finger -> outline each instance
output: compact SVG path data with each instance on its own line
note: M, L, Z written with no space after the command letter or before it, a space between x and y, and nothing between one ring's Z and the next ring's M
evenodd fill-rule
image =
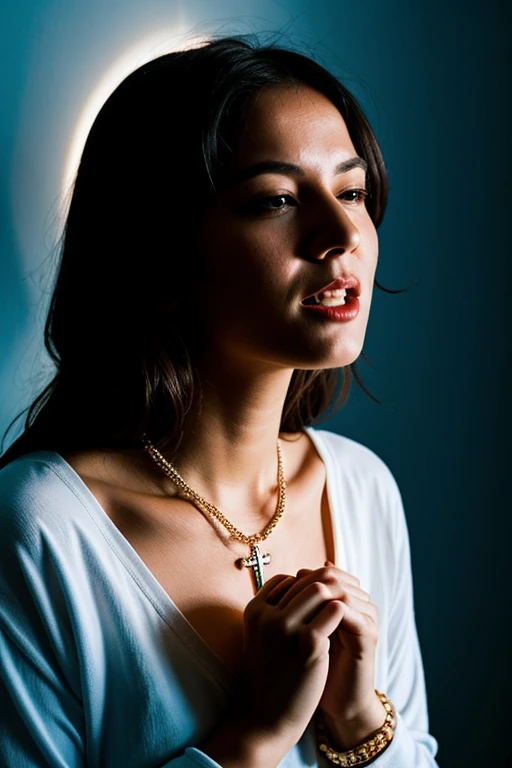
M307 623L308 629L319 632L328 636L332 635L336 630L343 618L346 607L339 601L334 600L328 603L312 617L311 621Z
M370 601L368 594L363 592L364 599L357 596L361 590L350 585L326 583L318 580L314 581L303 579L297 581L293 584L286 584L287 588L278 602L278 607L295 615L295 622L309 622L323 602L341 601L350 610L349 615L353 620L348 619L348 625L339 628L354 634L374 633L378 627L378 607ZM357 618L356 614L362 618Z
M295 590L296 585L293 586L279 603L281 609L285 603L283 610L286 616L286 623L288 628L293 631L297 629L300 624L308 624L325 604L336 601L331 598L327 586L320 582L316 581L304 586L298 594L296 593L289 601L288 597L289 593Z
M258 591L256 595L259 599L265 600L275 587L281 582L289 578L289 574L276 574L265 581Z
M378 624L378 609L376 605L367 600L363 600L344 589L335 593L329 585L322 584L322 582L312 582L297 593L295 586L289 588L286 594L279 603L279 607L290 610L291 612L298 611L298 616L302 616L302 620L310 621L304 617L308 611L318 610L318 606L325 602L339 601L350 609L349 615L354 617L354 631L363 630L371 622L376 628ZM362 616L360 620L356 619L356 614Z
M366 618L368 620L373 622L377 627L378 623L378 609L376 605L369 601L360 598L349 593L339 599L352 610L356 611Z
M296 581L296 577L290 575L288 576L273 587L273 588L267 595L265 602L270 605L277 605L283 596L293 585Z
M288 590L286 594L280 602L280 607L285 608L297 594L299 594L307 585L317 582L325 584L330 590L328 595L326 595L326 599L343 599L348 594L352 594L360 599L367 599L369 602L370 596L356 585L351 582L346 582L343 576L343 572L335 568L324 568L313 571L307 569L303 569L298 572L296 583ZM305 575L300 576L301 572Z
M345 608L342 619L337 628L347 634L377 640L378 636L377 628L374 622L370 622L367 615L360 612L343 602Z
M363 601L370 602L370 595L359 587L357 587L352 584L342 583L341 585L343 589L344 593L351 595Z
M319 585L323 585L324 589L322 594L324 595L324 600L334 599L335 595L330 591L328 591L328 587L333 585L328 585L318 577L318 571L311 571L308 575L302 578L297 577L295 584L291 587L283 597L278 606L283 609L287 608L290 603L307 588L312 585L316 585L316 589Z
M358 586L355 585L342 579L341 579L336 582L341 588L343 592L340 592L339 599L344 599L342 595L352 595L357 598L364 601L370 601L370 595L365 591ZM336 592L334 589L333 595L336 599ZM333 587L337 586L333 582Z
M320 579L325 580L329 580L333 578L333 574L336 574L337 579L340 575L346 583L352 584L355 586L359 586L360 582L359 578L331 564L314 570L303 568L296 572L297 578L302 578L307 576L310 574L320 574ZM330 563L332 561L325 561Z

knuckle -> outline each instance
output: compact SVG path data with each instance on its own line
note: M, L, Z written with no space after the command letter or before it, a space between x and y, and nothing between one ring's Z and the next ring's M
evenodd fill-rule
M309 588L312 593L320 598L325 599L331 599L331 592L327 584L321 581L316 581L311 584Z
M368 618L366 622L366 633L367 637L376 642L378 641L379 633L378 627L376 623L372 619Z
M338 569L333 566L325 566L320 569L320 573L319 575L321 580L326 583L338 583Z
M296 623L293 617L289 616L283 615L280 619L278 623L280 630L284 635L289 636L293 634L296 629Z

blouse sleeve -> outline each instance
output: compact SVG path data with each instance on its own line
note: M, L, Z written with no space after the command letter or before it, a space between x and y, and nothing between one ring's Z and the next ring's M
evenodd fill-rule
M372 765L378 768L439 768L435 758L438 751L438 744L435 738L429 734L429 729L424 672L414 613L413 588L409 538L402 500L398 486L393 478L392 512L393 538L395 546L393 588L393 596L388 625L388 690L384 691L394 706L397 713L397 724L393 740L381 756L375 759Z
M80 768L92 764L87 755L87 727L84 716L79 675L74 671L73 654L68 628L62 620L66 608L55 605L55 580L60 577L45 562L35 559L25 541L35 536L26 517L20 536L13 535L11 522L17 516L0 501L0 628L0 766L7 768ZM219 764L198 749L188 748L180 755L164 763L160 768L220 768Z

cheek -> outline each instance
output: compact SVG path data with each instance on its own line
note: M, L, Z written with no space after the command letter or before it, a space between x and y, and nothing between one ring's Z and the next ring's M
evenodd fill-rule
M283 248L284 239L274 233L248 232L238 232L232 230L228 238L221 232L211 240L216 244L204 255L208 264L204 273L208 275L208 284L223 292L244 286L249 300L251 296L263 289L267 290L271 293L277 282L290 278L292 265Z
M207 291L224 292L230 291L244 283L244 268L247 264L244 252L236 238L232 237L226 238L223 233L214 231L211 235L208 244L202 249L201 258L201 282L205 287Z

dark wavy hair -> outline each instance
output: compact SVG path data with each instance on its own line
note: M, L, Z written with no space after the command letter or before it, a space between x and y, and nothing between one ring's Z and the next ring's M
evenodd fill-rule
M26 412L24 431L0 460L0 466L29 451L43 449L62 451L94 447L123 448L138 446L145 430L159 447L177 450L186 414L200 402L201 385L193 363L194 320L173 315L168 311L169 300L193 275L195 262L190 253L190 241L202 211L221 186L250 102L261 89L306 84L326 96L342 114L357 153L367 162L369 196L365 205L376 228L381 223L387 201L388 183L384 162L374 134L356 99L336 78L315 61L296 52L260 43L244 36L216 39L198 48L166 54L140 67L122 82L104 104L91 129L79 164L62 239L60 266L45 325L45 346L57 369L54 378L30 406L12 422L7 431ZM349 368L365 392L378 402L363 386L354 363L339 370L294 370L282 413L281 432L295 433L346 402L350 383Z

